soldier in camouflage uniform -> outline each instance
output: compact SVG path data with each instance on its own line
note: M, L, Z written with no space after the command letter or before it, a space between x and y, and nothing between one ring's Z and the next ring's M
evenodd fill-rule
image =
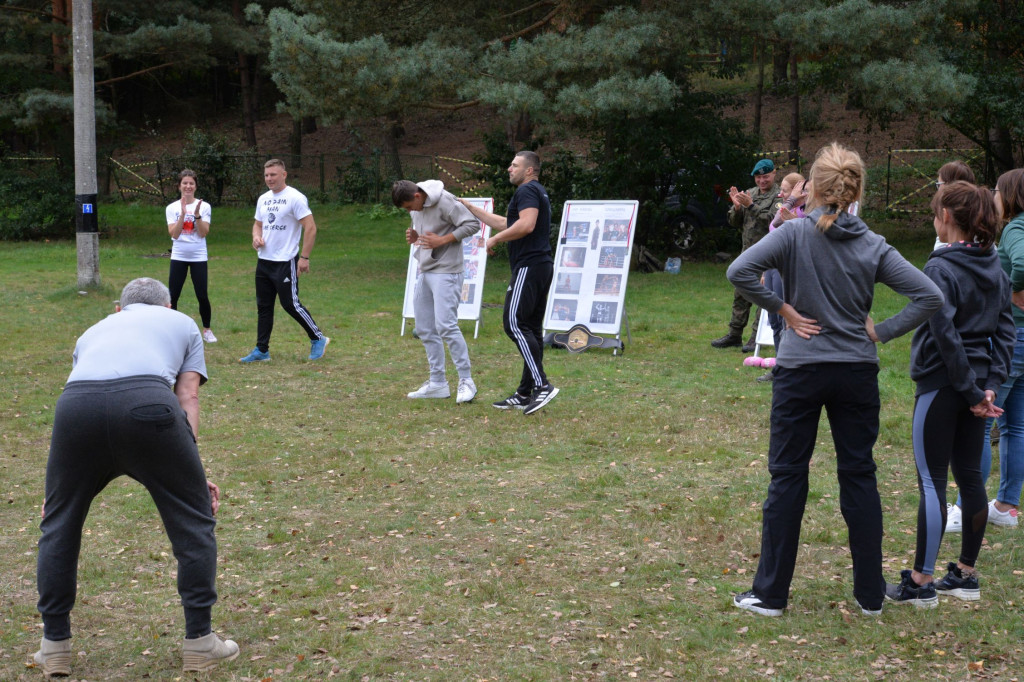
M775 183L776 168L770 159L762 159L756 163L751 174L757 186L744 192L739 191L735 186L730 188L729 194L733 204L729 211L728 219L731 226L742 229L742 250L744 251L767 235L769 226L777 209L776 202L780 190L779 185ZM726 335L712 341L711 345L716 348L725 348L743 345L743 351L748 352L753 350L757 324L756 316L750 339L744 346L742 335L748 321L751 304L736 291L734 295L729 331Z

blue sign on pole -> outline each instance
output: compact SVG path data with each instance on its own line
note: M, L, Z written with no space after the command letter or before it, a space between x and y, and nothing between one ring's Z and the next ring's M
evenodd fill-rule
M82 212L85 214L90 214L94 212L93 208L93 204L83 204L82 207Z

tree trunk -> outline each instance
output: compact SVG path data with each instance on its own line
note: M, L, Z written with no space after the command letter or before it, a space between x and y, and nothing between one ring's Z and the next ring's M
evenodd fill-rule
M396 180L404 177L398 146L398 141L405 133L400 117L396 112L387 116L384 127L383 144L384 168L387 175L386 180Z
M773 51L772 66L772 85L773 89L778 90L787 87L787 67L789 67L791 51L790 44L775 44Z
M243 118L243 126L246 146L250 149L255 149L257 145L255 129L255 119L253 107L254 99L251 86L252 77L249 62L249 56L240 50L237 54L239 71L240 95ZM236 23L243 26L243 14L240 0L232 0L232 13Z
M998 173L1001 174L1015 168L1016 166L1013 156L1013 143L1012 136L1008 128L1002 122L997 122L989 129L989 143L992 157Z
M315 117L310 116L306 116L301 119L302 126L302 130L303 134L314 134L317 130L317 126Z
M289 138L290 150L291 157L290 162L290 167L295 168L300 168L302 164L302 125L301 118L297 117L293 117L292 126L292 131Z
M261 86L262 80L259 73L260 60L259 55L250 55L250 65L252 85L251 90L251 101L254 120L258 121L262 119L260 106Z
M533 124L532 119L528 112L521 112L514 123L510 123L506 125L506 129L509 141L509 145L514 153L525 149L527 145L533 138Z
M66 48L63 30L67 25L68 17L68 4L70 0L52 0L53 25L60 28L51 34L52 45L53 71L55 75L63 77L67 75L66 56Z
M800 97L798 71L798 62L795 54L791 54L790 59L790 75L788 85L791 91L791 105L790 138L789 148L790 148L789 162L796 165L799 161L800 135Z
M755 46L757 65L757 78L754 97L753 132L755 137L760 138L761 134L762 108L762 104L764 88L764 78L765 66L763 52L760 48L760 44L755 42Z

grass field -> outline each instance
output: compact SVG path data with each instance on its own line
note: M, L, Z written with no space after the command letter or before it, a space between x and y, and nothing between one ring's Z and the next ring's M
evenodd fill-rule
M685 264L680 275L631 273L626 301L632 337L624 354L548 352L544 360L560 396L534 417L494 410L489 403L514 390L522 364L501 328L501 308L485 307L479 339L466 327L479 395L473 404L405 399L427 375L422 345L399 331L407 252L402 236L407 219L359 209L315 208L320 234L301 296L332 341L322 362L307 363L308 340L279 309L270 363L242 367L237 360L254 346L255 322L249 209L216 209L210 238L213 329L221 341L206 348L210 381L201 391L200 449L210 477L220 485L218 602L213 627L241 643L242 655L209 677L220 680L498 680L740 679L821 680L1016 679L1024 668L1022 530L991 529L979 563L984 600L971 604L943 598L935 611L888 606L880 619L864 618L853 601L847 535L839 510L834 455L827 422L822 422L790 606L784 618L766 619L733 608L730 595L749 588L759 552L760 510L768 480L766 457L770 387L753 382L759 371L743 367L740 351L712 351L707 342L724 332L732 293L720 264ZM110 312L124 282L143 275L166 279L168 241L159 207L112 206L102 208L101 289L78 292L74 243L0 244L3 332L0 343L2 525L0 587L0 680L37 679L41 674L27 665L42 633L35 607L36 542L52 410L68 373L76 335ZM97 497L86 526L73 628L76 680L179 680L183 621L174 585L176 566L151 501L140 485L122 477ZM913 559L917 490L909 440L913 387L907 375L909 338L881 347L882 431L876 451L885 516L886 576L892 581ZM885 233L920 266L931 242L927 219L885 226ZM485 303L501 304L508 264L495 260L488 269ZM902 301L883 288L876 299L875 319L895 313ZM944 539L940 562L956 559L959 536ZM188 283L180 309L198 318Z

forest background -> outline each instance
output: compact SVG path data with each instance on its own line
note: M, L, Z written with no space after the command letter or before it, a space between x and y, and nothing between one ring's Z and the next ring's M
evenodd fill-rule
M743 183L754 157L766 152L782 165L803 168L821 142L835 137L859 150L877 168L889 148L950 148L969 158L986 180L1021 163L1022 3L932 0L914 2L730 0L712 3L647 0L635 2L411 2L407 0L173 1L160 3L93 1L100 188L108 198L163 202L173 199L173 175L183 164L197 168L213 203L249 203L260 190L258 166L269 156L285 156L293 170L293 181L321 202L379 203L392 179L435 174L461 190L494 194L499 210L511 190L503 174L510 152L523 148L541 149L547 166L544 179L558 208L565 198L630 198L642 202L636 242L669 256L684 237L691 256L702 257L735 247L735 236L715 229L721 217L723 187ZM71 0L1 0L0 5L0 155L15 172L0 178L0 239L70 236L73 231L71 33ZM875 173L876 199L885 178Z

